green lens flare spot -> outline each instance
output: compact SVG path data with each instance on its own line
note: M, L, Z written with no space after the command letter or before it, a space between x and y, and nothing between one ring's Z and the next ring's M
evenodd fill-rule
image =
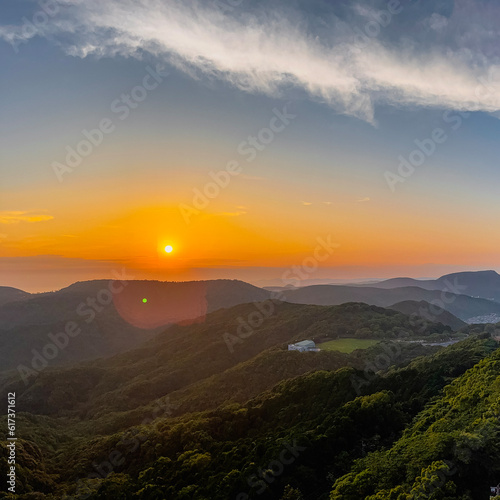
M143 303L147 303L147 298L143 298L142 301Z

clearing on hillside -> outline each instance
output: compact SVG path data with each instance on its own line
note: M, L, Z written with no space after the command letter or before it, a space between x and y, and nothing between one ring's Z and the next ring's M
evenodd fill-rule
M345 338L337 339L316 345L322 350L334 350L345 353L350 353L357 349L365 349L374 345L380 341L378 340L365 339Z

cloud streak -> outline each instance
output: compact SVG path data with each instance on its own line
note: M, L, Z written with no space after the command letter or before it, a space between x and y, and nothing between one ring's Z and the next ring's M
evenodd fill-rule
M54 219L54 217L49 215L41 214L25 211L0 211L0 224L14 224L22 222L27 222L31 223L38 222L42 222Z
M140 58L148 54L196 78L207 77L227 82L244 91L272 96L285 96L291 89L300 90L312 99L325 103L338 112L374 123L374 111L378 103L398 107L427 107L496 113L500 109L500 61L481 52L476 39L473 47L448 45L429 47L424 52L417 50L414 43L388 43L383 36L384 27L380 26L380 36L362 36L344 21L331 16L329 36L318 37L307 23L289 19L280 11L239 12L229 15L214 7L194 0L177 1L173 0L87 0L67 2L56 19L41 28L37 34L48 37L61 45L68 54L81 57L92 55L99 57L123 56ZM426 22L434 31L452 29L454 19L432 14ZM9 42L23 36L20 27L0 26L0 37ZM453 16L466 16L470 3L458 2ZM398 17L394 14L390 23L398 23ZM488 31L489 43L493 34ZM365 8L362 13L371 15Z

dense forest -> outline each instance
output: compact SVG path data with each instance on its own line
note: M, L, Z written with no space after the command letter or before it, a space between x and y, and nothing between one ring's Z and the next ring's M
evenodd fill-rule
M13 372L2 374L4 390L16 392L18 403L18 499L60 498L93 499L311 499L489 499L489 486L500 482L500 353L494 325L470 325L456 335L447 327L378 307L352 303L339 306L308 306L283 303L250 335L228 346L226 332L235 332L240 318L250 315L256 304L244 304L210 313L203 323L171 327L139 348L110 358L43 371L26 386ZM381 340L375 346L347 354L334 351L304 352L287 351L287 343L308 338L334 338L347 335ZM443 337L464 339L446 348L402 340ZM6 474L8 449L2 444L1 473Z

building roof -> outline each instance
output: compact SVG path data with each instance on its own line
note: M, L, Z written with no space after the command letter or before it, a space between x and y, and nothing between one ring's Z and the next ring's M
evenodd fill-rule
M315 345L314 341L310 340L306 340L295 343L294 345L302 347L316 346Z

